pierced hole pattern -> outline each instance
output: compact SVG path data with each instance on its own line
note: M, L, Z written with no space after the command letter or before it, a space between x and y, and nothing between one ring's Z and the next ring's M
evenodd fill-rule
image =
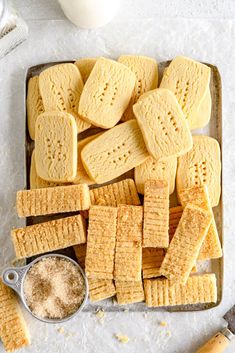
M142 82L140 78L137 82L137 94L139 97L142 93Z
M100 98L99 98L101 102L103 102L106 92L108 88L109 84L107 81L104 85L102 92L101 90ZM96 97L94 96L93 96L94 98Z
M113 106L116 96L118 88L117 90L117 86L114 87L113 95L111 99L110 105Z
M126 151L125 149L122 154L118 154L120 155L114 157L112 161L115 164L124 160L130 156L131 154L131 150ZM108 157L109 156L113 156L111 155L118 152L120 153L122 148L125 147L125 143L124 142L119 145L118 145L111 150L107 152Z
M188 107L186 110L186 105L189 89L190 82L188 80L186 83L180 84L181 82L178 80L177 79L175 90L175 95L177 98L182 108L182 109L186 116L186 120L188 117Z
M195 163L194 166L194 182L196 186L198 186L206 183L207 181L207 170L206 161L201 161L203 162Z
M58 90L57 89L54 83L52 83L51 88L52 92L57 98L57 102L56 107L57 105L58 110L62 111L66 111L66 107L64 99L60 91Z
M72 110L74 110L76 106L76 96L73 90L72 89L68 89L69 103L71 111Z

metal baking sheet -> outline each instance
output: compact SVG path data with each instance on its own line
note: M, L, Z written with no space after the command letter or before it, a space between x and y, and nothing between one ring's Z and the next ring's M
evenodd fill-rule
M221 303L223 292L223 279L224 263L223 258L202 262L198 262L198 268L199 272L211 272L215 273L217 278L218 298L217 303L173 306L158 308L149 308L143 303L139 303L128 305L120 306L112 299L105 300L94 304L88 303L83 311L95 311L101 308L106 311L114 312L117 311L122 311L127 309L132 312L167 311L171 312L180 311L199 311L209 309L217 306ZM192 131L193 135L198 134L204 134L216 138L220 144L221 148L221 160L223 155L222 150L222 98L221 79L219 71L217 67L210 64L206 63L211 69L211 77L210 88L212 99L212 110L210 122L205 128ZM73 63L74 61L63 61L40 64L29 68L26 72L25 85L25 142L25 188L30 190L30 181L29 177L30 171L31 155L34 148L34 142L30 138L27 127L27 122L26 101L28 80L48 67L61 63L69 62ZM223 245L223 185L221 176L222 193L219 205L213 209L222 245ZM68 214L63 214L59 215L38 217L28 217L26 220L26 225L30 225L57 218L68 216ZM94 128L84 132L78 135L78 139L82 139L101 130ZM159 63L159 74L161 78L164 68L168 66L170 61ZM70 256L75 258L72 247L65 250L56 251ZM133 171L131 171L108 183L134 176ZM171 206L177 205L177 199L174 193L170 199ZM91 187L96 187L100 185L95 185Z

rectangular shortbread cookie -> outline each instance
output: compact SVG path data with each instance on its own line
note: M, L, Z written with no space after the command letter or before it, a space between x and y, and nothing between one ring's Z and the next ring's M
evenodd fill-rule
M16 296L12 290L3 283L0 278L0 338L6 351L11 352L17 349L19 349L30 344L30 339L27 327L24 319Z
M135 118L132 107L137 101L140 96L144 93L151 90L157 88L158 84L158 66L156 61L152 58L144 56L127 55L123 55L119 57L118 61L126 66L133 71L136 76L136 81L133 93L129 104L123 115L122 120L125 121Z
M150 278L157 277L161 276L160 271L159 272L163 260L165 255L165 253L164 249L158 248L143 248L142 251L142 266L143 278Z
M83 82L85 83L87 80L97 60L97 58L82 58L78 60L74 63L76 65L79 70L82 77Z
M142 132L147 149L153 158L157 160L163 158L173 156L179 156L184 154L192 148L192 137L188 125L181 108L174 94L170 90L164 89L157 89L144 94L133 107L133 110Z
M170 280L159 278L161 279L148 279L144 280L144 285L146 304L147 306L152 307L170 306L177 305L195 304L202 303L217 303L217 291L216 278L215 274L202 274L200 275L193 275L189 277L185 285L180 284L178 283L173 285Z
M30 173L30 189L46 188L51 187L61 186L65 184L53 182L47 181L43 179L38 176L36 170L35 156L35 152L34 149L31 156Z
M180 105L189 124L190 129L200 128L206 125L207 121L196 120L196 117L195 112L197 112L208 90L210 79L210 68L206 65L200 63L189 58L181 56L178 56L171 62L169 66L165 71L161 82L160 87L170 89L175 95Z
M168 279L175 283L185 284L186 283L192 269L196 262L202 244L208 231L212 218L210 212L191 204L187 204L184 210L178 226L164 258L159 272Z
M111 206L115 207L121 204L132 205L140 205L140 200L133 179L126 179L119 182L100 187L90 190L91 205L96 205Z
M65 63L52 66L41 72L39 76L39 87L42 98L45 111L52 111L67 112L71 114L75 119L77 127L78 132L81 132L89 128L90 124L81 118L78 113L78 107L80 98L83 88L83 83L82 78L80 72L77 67L73 64L69 63Z
M113 297L116 293L115 285L114 284L113 280L95 279L88 279L89 289L89 298L91 302L95 302L103 300L109 298Z
M136 80L135 74L127 67L119 63L109 59L103 58L99 58L96 62L84 86L79 103L79 115L87 121L92 124L106 129L114 126L120 120L130 101Z
M142 235L143 213L143 206L138 206L122 205L118 207L117 228L117 234L115 256L115 266L114 277L116 281L141 281L142 250Z
M88 278L97 279L113 279L114 262L114 258L116 238L117 208L112 207L100 206L91 206L89 213L89 222L87 242L87 249L85 263L85 268L86 274Z
M169 241L171 241L174 235L177 228L183 212L183 207L181 206L177 206L169 209Z
M204 185L200 187L194 187L186 189L179 190L178 194L181 203L184 208L188 203L196 205L210 212L212 217L212 221L205 239L200 250L198 260L205 260L213 258L218 258L222 256L222 251L219 237L214 217L212 208L210 202L207 187Z
M19 217L23 217L36 216L59 213L72 212L89 209L90 205L90 198L89 189L86 184L76 185L62 186L38 189L26 190L22 190L17 192L16 203L17 212Z
M125 173L145 161L149 156L140 130L136 121L137 120L131 120L118 125L108 131L105 132L100 136L86 145L83 149L81 155L83 164L90 177L96 181L96 183L102 183L107 182Z
M35 123L38 116L39 115L44 112L44 106L43 108L42 98L40 94L39 87L39 80L38 76L35 76L30 78L28 82L27 103L27 117L28 131L31 139L34 140L35 138Z
M221 189L220 181L221 175L221 171L220 148L219 143L215 139L208 136L198 135L193 137L193 146L192 150L187 153L183 156L179 157L178 161L177 174L176 180L177 192L182 189L189 188L194 186L198 186L207 185L208 190L211 204L212 208L219 204Z
M78 244L86 242L86 225L81 215L77 215L46 222L11 230L11 234L14 247L17 258L31 257L42 253L49 252L69 247Z
M35 126L35 152L36 172L42 179L55 182L70 182L75 178L77 169L77 130L75 121L72 115L67 113L55 112L46 112L38 116Z
M135 303L144 301L144 292L142 280L140 281L127 281L129 282L123 281L115 281L116 293L117 301L119 305L122 305Z
M169 237L168 233L169 221L169 193L168 182L161 180L147 180L145 184L144 199L144 214L143 237L143 247L147 247L167 248L169 244Z
M149 179L154 180L167 180L169 187L169 194L173 194L175 187L175 181L177 165L177 158L173 156L159 160L156 160L150 156L146 161L137 166L134 171L134 176L137 189L139 193L144 194L144 186L145 182Z

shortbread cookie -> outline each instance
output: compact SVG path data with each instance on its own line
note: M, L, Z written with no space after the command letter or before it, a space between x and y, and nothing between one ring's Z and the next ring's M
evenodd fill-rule
M85 269L85 265L86 251L87 244L86 243L84 244L80 244L76 245L73 247L75 254L76 257L79 264L82 268L83 269Z
M115 281L116 292L117 300L118 304L121 305L130 304L144 301L144 292L142 280L140 281L135 281L137 282L131 281L127 281L129 282L123 281Z
M148 247L167 248L169 244L169 237L168 233L169 221L169 193L168 182L161 180L147 180L145 184L144 199L144 214L143 237L143 247Z
M11 234L14 247L17 258L22 258L34 256L46 252L50 252L86 242L86 225L81 215L77 215L37 224L12 230Z
M96 183L103 183L111 180L125 173L145 161L149 156L140 130L136 121L134 119L114 127L86 145L81 152L82 161L85 168L90 177L95 180Z
M93 135L79 141L78 140L77 149L77 171L75 179L73 181L74 184L78 184L85 183L89 185L91 185L95 183L88 175L83 165L81 155L82 150L88 143L92 141L100 135L100 132L99 134Z
M113 127L120 120L130 101L136 80L135 74L127 67L115 61L104 58L99 58L96 63L89 77L86 82L80 98L79 107L78 111L80 116L93 125L107 129Z
M142 206L122 205L118 207L117 230L117 234L115 256L115 264L114 277L115 281L141 281L142 248L142 234L143 214L143 210Z
M139 193L144 194L144 185L146 181L150 179L153 180L164 180L168 182L169 188L169 194L173 194L175 187L175 181L177 165L177 157L170 157L162 159L157 161L151 155L147 160L135 168L134 175L136 186Z
M200 106L208 91L209 84L210 80L210 68L206 65L205 65L186 57L180 56L171 61L169 67L165 70L160 86L162 88L166 88L172 91L175 95L179 103L188 122L190 129L200 128L207 124L208 120L204 121L203 122L202 117L198 121L196 112L198 112Z
M82 132L90 127L90 124L81 118L78 113L78 107L80 98L83 88L83 83L81 75L77 67L74 64L68 63L51 66L39 74L39 87L42 98L45 111L52 111L67 112L71 114L74 118L76 122L77 128L78 133Z
M189 203L184 209L183 213L178 226L164 258L159 272L168 279L175 283L185 284L186 283L192 269L195 264L198 257L201 246L207 233L212 220L211 213L203 209Z
M143 135L146 146L152 157L157 160L163 158L173 156L179 156L184 154L192 148L192 137L187 123L181 108L174 94L170 90L164 89L156 89L143 95L133 107L133 110Z
M158 248L143 248L142 251L142 266L143 278L150 278L162 276L161 275L159 271L163 260L165 255L165 253L164 249Z
M46 188L51 187L61 186L65 184L62 183L50 182L43 179L38 176L36 170L35 156L35 152L34 149L31 156L30 173L30 189Z
M206 126L209 122L211 117L212 101L210 90L209 86L206 93L206 94L201 103L197 111L196 112L192 114L192 120L196 122L197 126Z
M97 58L82 58L78 60L74 63L76 65L80 72L84 83L86 82L97 60Z
M93 279L88 279L89 291L89 298L91 302L95 302L103 300L109 298L113 297L116 293L116 290L114 285L113 280Z
M6 351L7 352L11 352L17 349L19 349L30 344L30 338L28 330L24 319L22 314L21 309L16 296L14 292L0 280L0 338Z
M220 182L221 172L220 149L219 143L214 139L207 136L199 135L197 136L193 136L193 149L183 156L178 159L177 175L176 179L177 193L179 189L189 188L195 186L199 186L206 185L208 189L211 205L213 207L218 205L220 197L221 189Z
M121 204L132 205L140 205L140 200L136 188L134 181L131 179L126 179L119 182L110 184L90 190L91 205L96 205L111 206L115 207Z
M31 139L34 140L35 138L35 123L38 116L39 115L44 112L44 106L43 108L42 98L40 94L39 87L39 80L38 76L35 76L30 78L28 82L27 101L27 121L29 134Z
M146 306L153 307L169 306L178 305L194 304L203 303L217 303L217 291L216 278L215 274L201 274L199 275L194 275L189 277L185 285L179 284L175 284L170 281L166 279L158 278L160 279L148 279L144 280L144 286L146 302Z
M35 127L35 158L37 174L44 180L56 182L70 182L75 178L77 169L77 130L75 121L72 115L66 113L50 112L48 113L44 113L38 116Z
M129 104L126 110L123 115L122 120L125 121L135 118L132 107L137 101L140 96L144 93L151 90L157 88L158 82L158 66L156 61L152 58L144 56L127 55L123 55L119 57L118 61L126 66L133 71L136 76L136 81L133 93Z
M183 207L184 207L189 203L196 205L210 212L212 217L212 221L205 239L200 250L198 260L205 260L213 258L218 258L222 256L222 251L219 237L214 217L212 208L210 203L208 191L206 185L199 187L194 187L186 189L179 190L178 195L179 195L179 199Z
M59 213L72 212L89 209L90 205L90 198L89 189L86 184L79 184L81 185L62 186L47 188L27 190L17 191L16 203L17 213L19 217L23 217L36 216Z
M85 263L85 268L86 274L88 278L97 279L113 279L114 261L114 257L116 238L117 208L112 207L98 206L91 206L89 213L89 222L87 242L87 249Z
M178 226L180 220L182 216L183 211L183 207L181 206L177 206L169 209L169 241L171 241L173 237Z

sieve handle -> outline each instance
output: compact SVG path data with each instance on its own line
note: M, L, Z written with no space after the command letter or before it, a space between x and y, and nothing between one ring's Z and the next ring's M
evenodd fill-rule
M21 292L23 280L24 275L27 270L28 266L23 266L25 267L10 267L5 269L2 274L2 279L4 284L11 288L15 291L20 295L21 295Z

